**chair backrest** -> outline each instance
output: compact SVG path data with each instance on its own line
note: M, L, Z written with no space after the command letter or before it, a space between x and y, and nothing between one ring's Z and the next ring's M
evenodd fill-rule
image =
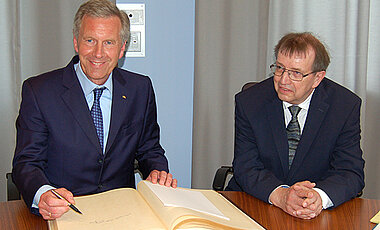
M228 176L233 174L233 167L231 166L220 166L222 167L218 168L215 174L212 187L216 191L220 191L224 190L226 183L227 179L231 177L232 176ZM243 91L251 87L256 84L258 83L256 82L248 82L244 84L241 90L242 91Z
M15 200L20 200L21 198L20 194L16 186L13 182L12 175L12 173L6 173L7 185L7 199L8 201Z
M259 82L248 82L244 84L241 91L243 91L249 88L258 83Z

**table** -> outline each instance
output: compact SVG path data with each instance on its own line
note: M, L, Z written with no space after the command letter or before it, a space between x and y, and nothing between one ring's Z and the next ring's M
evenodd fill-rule
M311 220L303 220L290 216L278 208L261 201L243 192L224 192L219 192L228 199L265 228L268 229L285 229L289 230L294 229L320 230L339 229L358 229L360 230L371 229L376 225L368 222L380 209L380 200L376 200L357 198L347 202L332 210L325 210L317 217ZM40 217L31 214L23 201L19 200L18 201L0 202L0 229L7 229L22 230L26 229L31 230L35 229L42 230L48 229L47 222Z
M352 229L363 230L372 229L376 226L369 221L380 209L380 200L365 199L361 198L356 198L345 203L332 210L323 210L320 215L313 219L309 220L304 220L291 216L284 212L279 208L268 204L243 192L219 192L265 228L271 230L282 229L291 230L295 229L316 230L337 230L342 229L347 230Z

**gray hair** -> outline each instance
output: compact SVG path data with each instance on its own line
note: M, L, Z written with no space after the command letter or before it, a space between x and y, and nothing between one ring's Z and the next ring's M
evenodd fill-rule
M81 5L76 14L74 19L73 28L73 33L76 38L78 38L80 29L82 22L82 20L85 15L93 17L107 18L109 17L116 16L120 19L121 23L121 27L120 36L123 43L128 42L130 35L130 23L129 19L127 15L124 11L118 9L116 5L108 0L89 0Z

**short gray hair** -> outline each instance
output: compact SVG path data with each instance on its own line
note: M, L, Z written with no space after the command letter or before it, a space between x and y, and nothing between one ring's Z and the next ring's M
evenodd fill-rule
M75 16L73 26L73 33L76 38L78 38L80 29L82 22L83 17L86 16L105 18L116 16L120 19L121 23L121 27L120 36L123 43L128 42L130 35L130 23L129 19L127 15L124 11L118 9L116 5L108 0L89 0L81 5L78 10Z

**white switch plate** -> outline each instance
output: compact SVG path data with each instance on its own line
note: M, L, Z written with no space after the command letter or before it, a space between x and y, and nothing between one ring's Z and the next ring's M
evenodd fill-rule
M130 28L131 34L128 49L125 55L127 57L145 57L145 4L140 3L138 4L121 3L116 6L121 10L125 11L128 16L130 20Z

